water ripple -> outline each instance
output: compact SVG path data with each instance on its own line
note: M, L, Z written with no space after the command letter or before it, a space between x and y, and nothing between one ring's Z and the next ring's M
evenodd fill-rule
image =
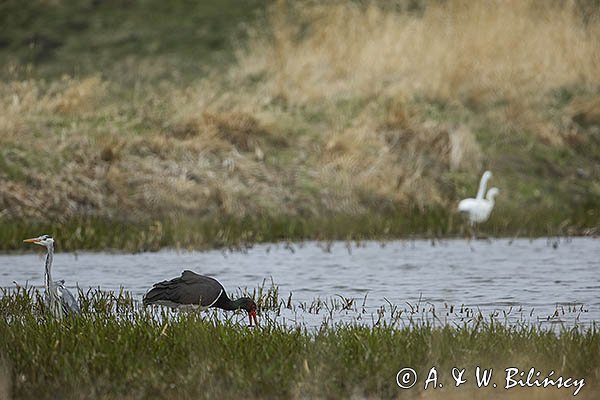
M456 240L441 240L433 247L430 241L418 240L388 242L383 246L378 242L364 242L348 251L344 242L334 242L330 253L324 252L317 243L309 242L294 246L295 253L278 244L257 245L243 253L225 253L219 250L204 252L180 252L166 250L155 253L130 254L82 253L77 254L59 253L55 255L54 279L65 279L70 288L100 287L109 290L117 290L122 287L141 297L153 283L178 276L184 268L217 277L230 292L242 287L251 289L272 281L279 286L279 292L283 299L291 292L296 301L312 301L315 297L330 298L336 295L362 300L368 292L367 307L377 307L390 303L403 305L429 302L442 310L445 304L466 305L491 311L507 307L535 309L535 314L542 320L554 314L558 307L571 307L575 304L584 305L586 311L577 313L578 322L600 321L597 272L600 268L600 241L592 238L574 238L561 243L557 250L547 245L546 239L508 241L504 239L483 242ZM39 285L43 283L43 251L34 254L0 255L0 287L14 287L13 280L20 284Z

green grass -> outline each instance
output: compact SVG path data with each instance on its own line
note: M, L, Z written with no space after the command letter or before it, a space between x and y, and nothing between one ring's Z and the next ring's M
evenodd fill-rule
M124 74L127 70L136 68L142 60L153 59L152 79L165 79L187 81L206 73L208 65L221 64L231 62L235 43L244 37L243 23L250 23L264 12L265 2L261 0L244 1L243 5L234 0L192 2L181 0L169 2L168 6L163 2L155 0L127 1L90 1L62 0L50 3L36 0L25 4L10 0L0 4L0 23L3 27L0 37L0 58L5 60L0 76L40 77L54 79L66 74L73 76L84 76L99 72L128 85L134 84L136 80L148 78L144 73ZM13 73L7 68L10 64L19 66Z
M347 215L343 214L319 217L263 216L240 218L233 217L138 220L110 220L99 218L81 218L55 222L41 221L0 221L0 251L25 250L22 240L45 233L56 237L58 251L88 250L155 251L167 247L185 249L205 250L215 248L243 249L256 243L314 240L326 241L339 240L359 241L364 240L391 240L401 237L419 237L433 239L448 237L464 237L471 234L460 215L441 209L423 210L411 209L384 214ZM516 208L495 212L486 225L480 228L480 235L526 237L583 235L592 233L600 223L600 213L581 210L580 214L570 215L559 208L539 208L532 210L524 210ZM517 228L514 221L520 221Z
M0 302L0 394L16 399L159 398L213 398L217 396L255 398L345 398L353 396L373 398L413 398L421 392L424 377L433 365L448 383L451 367L463 367L472 373L475 367L502 369L514 366L526 370L533 366L544 373L554 370L559 374L586 379L580 398L591 398L598 393L597 377L600 372L600 335L595 327L588 330L564 330L558 333L525 325L509 326L492 321L456 327L435 327L425 324L402 328L385 325L371 327L354 324L324 325L317 329L284 327L264 317L269 307L262 295L261 328L254 329L238 324L234 318L217 318L215 314L152 312L140 309L129 294L92 291L80 294L82 315L59 321L46 314L39 294L35 290L5 291ZM419 386L403 392L395 385L395 374L403 367L413 367L421 378ZM458 389L448 387L440 396L458 394L467 398L475 394L474 383ZM544 394L562 394L562 399L573 394L567 390L545 389Z

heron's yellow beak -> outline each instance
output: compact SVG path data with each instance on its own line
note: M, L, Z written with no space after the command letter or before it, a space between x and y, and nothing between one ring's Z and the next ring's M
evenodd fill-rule
M31 239L27 239L23 240L23 242L28 243L35 243L39 242L39 238L29 238Z

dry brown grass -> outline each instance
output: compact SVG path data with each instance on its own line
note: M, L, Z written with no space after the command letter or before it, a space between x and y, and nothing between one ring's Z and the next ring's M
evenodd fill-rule
M553 88L576 83L598 85L600 73L600 24L596 16L591 16L587 24L583 24L575 1L555 2L510 0L468 1L457 0L445 2L429 1L422 16L384 11L375 4L336 2L310 4L279 1L272 14L273 40L255 40L247 53L241 55L241 65L250 73L264 72L270 79L273 93L297 104L360 93L364 96L403 92L416 93L447 100L480 101L502 97L516 98L542 93Z
M268 27L252 32L247 48L239 51L237 65L183 89L167 83L137 87L125 96L117 85L94 77L47 82L30 80L0 83L0 217L42 217L45 209L58 218L85 215L145 217L149 215L244 215L268 214L311 215L333 212L360 214L385 207L430 206L454 207L455 200L442 185L445 176L458 171L478 176L485 164L486 149L479 144L469 121L440 122L414 103L416 98L446 103L458 108L487 107L497 101L506 104L490 113L490 120L509 131L529 131L556 147L585 141L577 127L598 123L598 97L574 98L562 119L547 116L545 103L549 91L571 85L592 88L600 86L600 24L594 15L584 24L573 2L507 1L428 1L422 15L385 11L376 5L350 2L278 2L272 9Z

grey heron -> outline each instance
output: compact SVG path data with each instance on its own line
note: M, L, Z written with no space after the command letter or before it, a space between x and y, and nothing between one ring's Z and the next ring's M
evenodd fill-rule
M34 243L46 247L47 253L45 263L45 297L46 303L53 315L58 318L64 317L65 315L78 314L80 310L74 296L64 285L64 280L52 281L52 272L51 270L54 252L54 239L49 235L42 235L38 237L24 240L25 243Z
M258 321L256 313L257 308L255 303L251 298L245 297L234 300L229 299L223 286L215 278L197 274L189 270L185 270L180 277L155 283L151 289L144 295L143 302L144 306L156 304L175 308L194 307L202 309L206 309L212 307L220 308L224 310L233 310L242 309L248 312L251 327L254 319L255 324L258 325Z

